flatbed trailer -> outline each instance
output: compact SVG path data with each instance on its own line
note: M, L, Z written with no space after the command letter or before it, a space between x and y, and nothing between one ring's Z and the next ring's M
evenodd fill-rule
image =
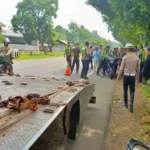
M50 103L51 104L45 105L39 105L37 111L32 111L28 109L22 112L11 115L12 111L5 108L0 108L0 114L1 118L6 117L6 121L2 123L0 118L0 150L26 150L31 149L38 140L57 118L61 116L61 120L63 127L64 137L71 138L69 139L76 140L77 127L83 117L85 112L86 112L87 106L92 97L93 97L95 85L91 84L85 85L83 86L79 85L67 87L65 79L59 80L53 78L27 77L10 77L4 76L6 77L0 77L0 94L3 100L9 99L7 98L11 96L13 97L18 96L24 96L30 93L37 93L41 95L45 95L50 93L53 91L60 89L60 92L50 97ZM45 113L42 111L49 108L51 108L55 111L52 113ZM68 105L70 109L69 117L69 121L67 121L66 113L68 109L67 110ZM66 105L60 105L60 107L56 107L49 105L54 103L57 104L61 103ZM66 133L67 129L66 128L66 122L69 126L69 134ZM11 85L5 85L6 80L13 84ZM21 83L27 83L27 85L21 85Z

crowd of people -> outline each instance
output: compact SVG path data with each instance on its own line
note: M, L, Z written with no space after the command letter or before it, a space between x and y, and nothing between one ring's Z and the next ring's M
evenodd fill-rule
M100 71L103 70L103 75L102 77L106 76L105 72L106 70L106 59L105 61L106 56L111 56L120 58L115 65L115 71L117 74L117 83L122 77L123 81L123 85L124 95L123 94L124 100L124 107L128 109L128 88L130 88L130 112L134 112L133 106L134 102L134 98L136 82L146 84L147 82L150 78L150 46L146 49L143 48L143 46L138 47L131 45L133 44L128 44L123 48L115 48L111 51L110 46L106 46L104 49L101 45L98 47L90 46L90 42L86 42L84 47L80 50L79 45L80 44L76 44L75 48L72 49L72 48L69 41L68 43L65 50L65 54L68 66L71 68L71 73L73 72L75 64L76 66L76 72L78 75L80 63L80 57L82 62L81 78L86 79L88 79L87 75L90 67L91 65L91 69L95 69L94 70L98 76L100 75Z

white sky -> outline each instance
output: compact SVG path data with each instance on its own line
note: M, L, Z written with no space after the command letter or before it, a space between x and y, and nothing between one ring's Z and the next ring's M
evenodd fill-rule
M57 18L54 22L55 25L61 25L66 28L68 27L68 25L71 21L72 20L76 22L80 25L84 25L87 29L92 30L96 30L98 31L100 36L114 41L114 39L111 33L108 33L107 25L103 22L101 14L94 9L93 7L89 6L88 7L85 3L86 0L59 0L59 10L57 13ZM2 0L0 7L0 20L8 26L12 26L11 25L10 21L13 15L16 11L16 9L15 7L18 2L22 0Z

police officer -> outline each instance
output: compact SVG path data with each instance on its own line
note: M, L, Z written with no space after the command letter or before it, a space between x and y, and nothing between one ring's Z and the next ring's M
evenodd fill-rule
M105 59L104 59L106 55L108 55L110 48L110 46L107 46L104 50L101 56L100 63L99 61L99 66L97 70L97 75L100 75L100 71L102 67L103 69L103 76L105 76L106 64Z
M5 38L4 41L4 46L0 48L0 54L1 54L6 57L2 58L4 59L0 61L4 61L3 62L5 66L5 73L7 73L8 69L8 65L11 60L12 62L11 57L12 49L10 45L8 44L10 44L10 40L7 38Z
M80 59L79 61L80 55L79 43L78 45L77 43L75 47L72 51L73 63L72 62L71 72L73 72L75 64L76 64L76 73L78 73L79 69L79 65Z
M67 44L65 50L64 57L66 57L67 64L71 69L71 60L72 48L70 42L67 42Z
M91 52L89 45L89 42L87 42L86 41L85 46L82 50L82 67L83 65L81 73L81 78L88 79L87 75L89 68L89 64L90 60Z
M140 72L139 83L142 83L142 73L144 65L145 59L146 59L145 54L146 56L145 49L144 51L143 46L140 46L139 56L140 62Z
M134 52L135 47L133 45L129 44L127 44L125 48L127 48L128 53L127 54L123 59L121 65L119 73L117 79L117 81L119 81L122 74L123 74L123 82L124 98L124 105L127 109L128 107L128 86L130 89L130 112L133 112L134 111L133 107L134 101L135 90L136 76L138 80L140 69L140 65L138 56L135 55Z

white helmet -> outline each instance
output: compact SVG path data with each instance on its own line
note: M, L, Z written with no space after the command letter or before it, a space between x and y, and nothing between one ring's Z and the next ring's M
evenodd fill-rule
M4 41L6 43L10 43L11 41L10 42L9 38L5 38Z
M127 43L129 44L126 44L125 48L130 48L128 49L133 48L131 49L135 48L135 46L131 44Z

